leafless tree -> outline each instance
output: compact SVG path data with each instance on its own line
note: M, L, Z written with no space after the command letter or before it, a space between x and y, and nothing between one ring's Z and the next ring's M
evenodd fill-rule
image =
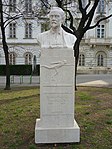
M24 1L20 0L18 4L17 5L15 4L13 5L6 0L0 0L0 25L2 40L3 50L5 55L6 69L6 84L5 89L8 90L10 89L10 74L9 59L9 50L8 45L6 39L6 27L12 22L17 20L18 19L23 16L23 10L24 4L23 6ZM11 12L14 10L14 13Z
M86 5L83 5L83 1L81 0L55 0L57 3L58 7L62 8L65 11L70 23L68 28L67 26L63 24L62 27L63 29L69 33L74 35L77 38L73 48L74 49L75 63L75 89L77 89L76 86L76 78L77 68L79 56L79 46L82 39L85 33L89 30L94 28L99 25L100 22L109 18L112 17L112 14L109 15L105 17L106 16L102 16L102 18L101 18L93 25L92 26L92 21L97 7L100 0L87 0L85 4ZM78 11L79 9L81 16L80 14L80 19L77 27L75 23L74 22L74 18L73 11L76 12L76 8L78 8ZM72 10L67 7L68 6L71 4L73 4Z
M50 6L48 2L46 1L48 0L39 0L39 3L37 3L36 8L37 12L35 13L34 14L35 9L33 8L34 7L36 6L32 5L35 3L30 4L30 2L26 0L21 0L15 1L15 4L14 1L6 0L0 0L0 27L2 39L2 44L5 57L6 67L6 82L5 89L8 90L10 89L10 73L9 56L9 49L6 39L6 29L9 24L13 22L17 23L17 20L21 18L21 17L24 18L25 23L26 21L26 17L29 12L28 7L30 10L30 14L35 17L38 18L36 17L40 18L39 17L44 15ZM36 14L37 16L34 15ZM32 6L34 6L32 7L30 7Z

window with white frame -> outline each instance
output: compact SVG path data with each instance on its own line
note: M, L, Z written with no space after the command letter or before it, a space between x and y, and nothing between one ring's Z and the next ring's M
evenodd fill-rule
M97 38L104 38L105 36L105 25L103 24L101 24L97 26Z
M80 54L79 57L79 66L85 66L85 55L84 54Z
M9 38L16 38L16 23L10 23L9 26Z
M16 63L16 54L14 52L10 52L9 55L9 64L11 65L15 65Z
M32 24L30 23L26 23L25 26L25 38L32 38Z
M100 13L104 13L105 11L105 0L100 0L98 4L97 12Z
M25 11L28 13L32 12L32 0L25 0Z
M9 11L11 12L15 12L16 10L16 0L9 0Z
M29 52L26 52L28 53L25 53L24 58L25 56L25 64L27 65L31 65L32 63L32 59L33 55Z

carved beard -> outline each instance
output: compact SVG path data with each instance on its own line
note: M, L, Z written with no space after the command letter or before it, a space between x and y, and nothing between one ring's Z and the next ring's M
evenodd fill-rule
M61 27L60 26L59 22L55 21L51 21L51 26L55 28Z

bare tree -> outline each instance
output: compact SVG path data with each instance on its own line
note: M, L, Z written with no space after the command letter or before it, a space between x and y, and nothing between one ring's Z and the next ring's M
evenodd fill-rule
M62 25L62 28L69 33L74 35L77 38L73 48L74 49L75 63L75 89L77 89L76 86L76 78L77 68L79 56L79 46L82 39L85 33L89 30L94 28L99 25L100 22L109 18L112 17L112 14L109 15L105 17L104 16L97 21L94 25L92 25L92 21L97 7L100 0L87 0L84 6L83 4L84 0L55 0L57 3L58 7L62 8L66 13L67 16L69 16L68 18L70 23L68 28L66 25ZM76 11L76 6L79 10L81 15L78 26L76 27L75 23L74 22L74 17L72 12L74 10L75 13ZM67 6L68 5L70 4L73 3L75 7L72 7L72 11Z
M44 16L47 12L48 8L50 8L50 5L47 0L39 0L37 4L37 5L30 4L30 2L26 0L11 1L7 0L0 0L0 25L2 40L3 49L5 57L6 67L6 84L5 89L8 90L10 89L10 73L9 56L9 49L6 39L6 29L9 24L13 22L17 23L17 20L21 18L21 17L24 18L25 23L27 23L26 19L27 13L28 15L30 10L30 13L33 17L33 15L37 18ZM34 14L35 8L36 6L36 11ZM35 15L36 13L36 17ZM31 2L32 4L32 1Z
M10 74L9 59L9 52L8 45L6 41L6 28L11 22L15 21L21 17L22 15L20 8L20 7L23 3L24 2L20 0L18 4L18 8L15 3L13 6L10 2L9 4L9 1L4 0L0 0L0 25L1 29L2 41L3 48L5 56L6 68L6 84L5 89L8 90L10 89ZM13 11L13 10L16 12L12 13L9 11Z

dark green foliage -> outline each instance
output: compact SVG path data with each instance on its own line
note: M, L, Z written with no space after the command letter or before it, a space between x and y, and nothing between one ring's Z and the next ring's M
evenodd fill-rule
M32 71L32 65L10 65L10 75L32 75L30 74L39 75L40 73L40 66L38 65L36 65L36 69L35 69L33 73ZM6 75L6 65L0 65L0 74L1 76Z

